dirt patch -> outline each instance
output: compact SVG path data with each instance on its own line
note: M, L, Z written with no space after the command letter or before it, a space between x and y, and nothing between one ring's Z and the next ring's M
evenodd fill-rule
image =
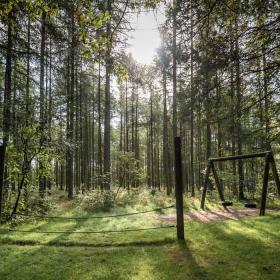
M173 258L176 262L177 263L183 262L187 260L187 256L186 252L185 252L181 250L175 250L177 251L173 251L171 254L172 260Z
M184 214L184 219L187 220L198 221L204 223L208 223L213 221L234 220L238 220L245 217L251 217L258 216L259 214L259 209L227 209L229 210L208 211L193 211L186 214ZM171 214L169 215L164 215L160 216L160 220L163 222L172 222L176 221L176 216L175 214ZM265 212L270 213L280 211L279 209L270 209Z

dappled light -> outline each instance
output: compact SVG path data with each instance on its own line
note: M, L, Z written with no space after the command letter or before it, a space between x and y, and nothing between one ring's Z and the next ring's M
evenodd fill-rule
M0 280L194 280L280 280L280 271L280 110L280 2L273 0L81 0L6 0L0 2Z

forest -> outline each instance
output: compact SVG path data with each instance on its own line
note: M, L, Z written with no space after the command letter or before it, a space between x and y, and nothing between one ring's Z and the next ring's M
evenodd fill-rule
M1 0L0 6L0 279L247 279L279 279L280 271L280 221L280 187L277 172L280 168L280 2L275 0L23 0ZM140 63L129 50L130 40L134 30L133 21L147 13L165 19L157 27L160 39L151 64ZM181 142L180 180L175 176L178 160L175 153L174 140L178 136ZM178 241L173 227L178 229L178 208L180 206L185 240ZM210 159L229 156L238 158L229 161L218 161L209 176L207 167L215 165ZM200 210L202 190L206 195L207 209ZM267 209L265 217L258 217L258 209L264 204ZM242 159L239 155L263 154L266 159L254 157ZM178 181L182 188L182 206L178 200ZM254 204L253 209L243 209L247 202ZM271 155L274 161L269 163L267 155ZM229 208L224 205L225 201L233 206ZM19 266L18 257L24 261Z

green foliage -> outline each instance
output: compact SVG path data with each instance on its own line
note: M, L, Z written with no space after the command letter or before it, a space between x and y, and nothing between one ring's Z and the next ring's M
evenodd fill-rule
M139 188L132 189L128 191L124 189L116 189L116 188L111 191L107 191L95 190L89 191L82 195L78 195L78 203L82 209L89 212L102 211L114 211L114 207L126 207L130 206L149 207L153 208L154 207L166 207L171 205L173 200L172 198L168 197L162 192L154 190Z
M143 183L144 178L144 172L142 168L140 168L139 160L135 158L135 153L131 152L117 151L116 150L115 155L118 161L118 165L119 167L118 171L120 175L120 179L118 180L125 180L125 178L133 178L134 182L138 182L138 185Z
M120 82L126 80L128 77L128 72L126 68L122 63L117 63L119 62L115 61L114 60L113 71L116 75L118 79Z
M79 198L78 198L81 202L81 204L86 211L91 212L100 210L107 211L114 206L114 193L110 191L93 190L89 192L88 192L84 195L79 196Z
M31 215L41 215L48 214L48 213L54 206L51 199L50 198L46 196L42 198L29 192L29 195L27 201L26 199L26 195L25 197L21 197L19 204L17 213L19 213ZM15 226L26 223L30 221L30 217L23 216L17 215L18 216L14 216L12 220L10 221L13 226ZM34 218L31 218L31 222L32 220L34 223Z
M112 20L112 18L108 11L104 11L106 12L102 13L92 20L92 22L93 26L97 28L101 28L104 24L104 23L108 23L107 22Z
M46 196L43 198L39 197L37 193L36 195L32 194L34 195L29 195L29 198L23 209L22 209L24 213L39 214L47 214L54 208L54 204L50 196ZM34 190L34 191L38 188L33 188Z
M0 6L0 14L1 18L2 18L10 14L13 9L16 2L17 1L9 1L6 3L1 3Z
M162 3L162 0L145 0L144 3L144 7L147 8L154 8L154 10L161 1Z
M26 177L26 181L31 168L32 164L34 164L34 159L40 160L42 164L42 168L40 170L40 175L43 175L50 179L53 175L52 170L52 160L57 150L55 145L47 145L47 136L48 132L46 130L44 135L40 137L39 125L35 123L31 125L26 125L26 119L23 123L19 123L17 129L16 134L18 141L9 141L7 148L7 165L10 171L9 176L10 176L9 180L17 182L20 181L22 176Z

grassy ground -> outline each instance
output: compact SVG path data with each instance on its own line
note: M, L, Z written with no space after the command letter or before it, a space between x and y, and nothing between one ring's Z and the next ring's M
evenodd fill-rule
M175 228L150 231L93 235L87 234L49 234L27 233L9 233L0 235L0 279L29 279L95 279L152 279L180 279L269 279L279 279L280 271L280 213L261 217L249 218L236 221L215 222L208 224L203 224L196 222L187 222L185 226L186 243L177 243ZM15 228L24 230L53 231L87 231L160 226L158 215L163 214L158 212L137 216L120 217L116 219L86 220L77 221L73 220L58 221L54 220L30 220ZM90 216L95 214L85 212L78 204L65 202L52 211L49 215ZM153 208L154 204L134 205L123 207L117 207L109 213L96 213L99 215L116 214ZM197 201L189 201L189 205L196 209ZM162 213L171 213L175 211L171 209ZM209 207L214 207L212 203L208 203ZM7 228L5 224L0 229Z

